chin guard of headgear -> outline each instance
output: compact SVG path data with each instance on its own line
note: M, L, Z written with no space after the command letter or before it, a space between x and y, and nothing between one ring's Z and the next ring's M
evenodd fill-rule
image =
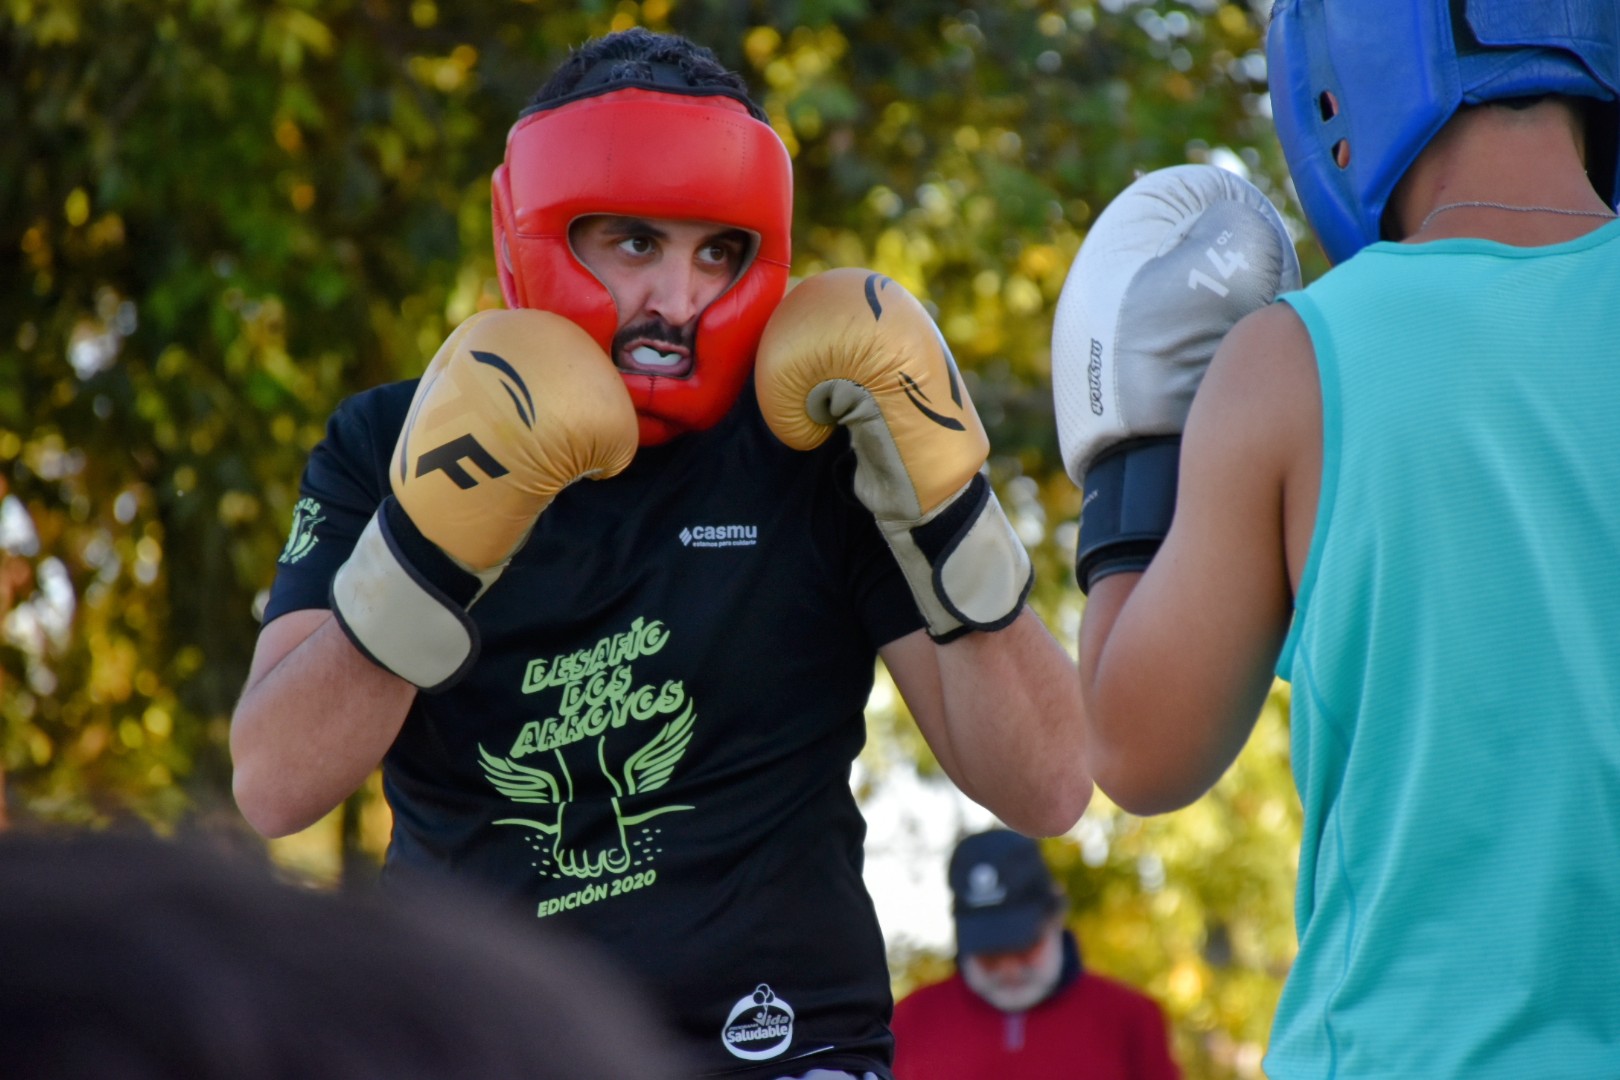
M1430 141L1462 105L1547 94L1592 98L1609 103L1589 126L1588 170L1600 194L1614 206L1620 158L1620 6L1612 0L1464 0L1455 25L1449 0L1275 0L1267 45L1274 123L1302 203L1328 257L1337 264L1381 237L1381 219L1396 185ZM1342 168L1335 161L1341 141L1349 148L1349 164Z
M661 81L613 81L527 110L509 132L505 160L492 177L496 259L506 305L552 311L580 324L608 352L618 326L618 312L609 290L576 258L568 238L572 221L593 214L708 221L743 230L756 238L755 248L734 283L698 316L692 372L682 378L623 373L640 422L640 445L653 445L716 424L732 406L747 381L764 324L784 294L789 276L792 210L791 158L780 138L747 99L717 87L690 88Z

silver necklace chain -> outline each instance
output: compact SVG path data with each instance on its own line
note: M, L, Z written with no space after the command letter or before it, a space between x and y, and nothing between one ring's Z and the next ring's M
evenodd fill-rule
M1418 232L1425 230L1434 218L1444 212L1461 208L1484 208L1518 212L1541 212L1569 216L1604 218L1612 218L1616 216L1613 212L1581 210L1536 205L1530 206L1515 205L1498 202L1478 200L1469 200L1447 203L1435 208L1425 217L1420 225Z

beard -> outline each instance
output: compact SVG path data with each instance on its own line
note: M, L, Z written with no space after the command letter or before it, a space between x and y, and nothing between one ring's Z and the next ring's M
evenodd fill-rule
M1004 965L992 971L970 955L961 958L960 969L969 987L992 1006L1003 1012L1022 1012L1038 1004L1049 996L1061 977L1063 964L1062 931L1058 929L1047 933L1036 956L1028 962L1016 966Z

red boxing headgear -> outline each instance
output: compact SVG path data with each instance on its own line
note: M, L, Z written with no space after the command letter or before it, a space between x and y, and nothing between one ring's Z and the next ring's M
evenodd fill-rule
M749 374L765 322L785 293L790 263L792 204L791 160L783 142L769 126L723 90L654 88L632 84L527 113L509 131L505 162L493 175L494 240L502 290L507 306L549 310L576 322L609 351L620 320L611 293L574 255L568 235L572 221L593 214L710 221L757 235L757 248L732 285L700 314L695 337L695 366L684 378L624 373L639 419L641 445L661 444L684 431L705 429L717 423L735 402Z

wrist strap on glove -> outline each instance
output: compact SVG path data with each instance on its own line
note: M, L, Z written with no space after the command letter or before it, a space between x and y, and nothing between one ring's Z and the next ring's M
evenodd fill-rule
M461 680L479 652L479 630L466 611L505 567L500 565L480 575L466 570L424 536L392 494L387 496L363 531L349 559L339 569L331 585L330 602L336 619L353 644L373 662L428 692L443 690Z
M1032 562L983 474L976 472L970 482L931 516L919 522L879 522L912 589L933 640L946 643L971 631L995 631L1015 621L1032 587L1034 578Z
M1076 577L1083 593L1088 594L1095 582L1114 573L1145 571L1168 532L1175 509L1179 467L1180 435L1125 440L1096 457L1084 477L1084 499L1081 515L1076 568Z

